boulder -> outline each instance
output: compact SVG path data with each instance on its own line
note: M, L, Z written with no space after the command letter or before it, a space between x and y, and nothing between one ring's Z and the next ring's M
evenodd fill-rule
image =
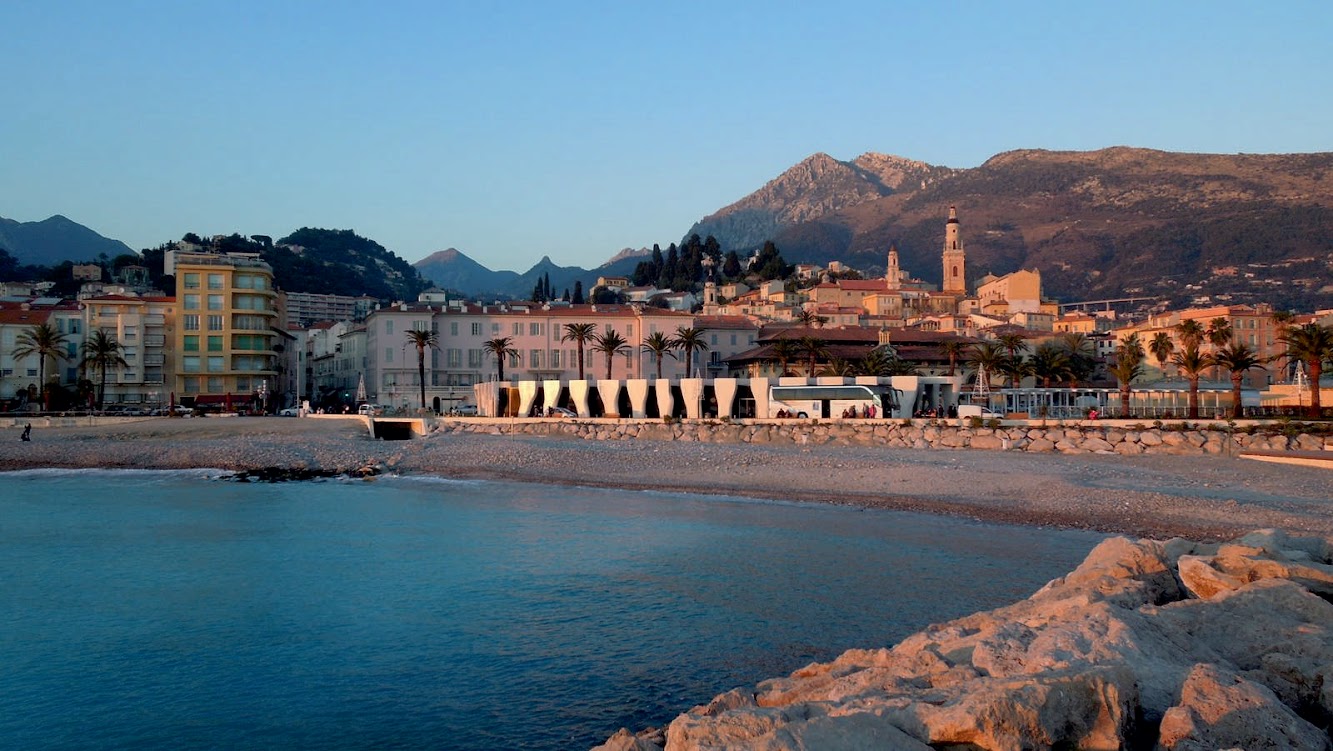
M1180 703L1166 711L1160 726L1159 748L1171 751L1195 751L1237 747L1252 750L1328 751L1329 737L1279 701L1272 691L1215 665L1199 664L1191 669L1182 687Z

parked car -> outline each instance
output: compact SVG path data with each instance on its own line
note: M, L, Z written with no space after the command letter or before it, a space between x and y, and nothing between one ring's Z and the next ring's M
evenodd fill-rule
M287 416L294 417L299 415L299 408L293 407L283 409L278 412L279 416Z
M468 404L461 404L451 409L451 414L459 416L474 416L478 415L478 409L476 405Z
M547 417L576 417L577 413L568 409L560 407L551 407L547 409Z

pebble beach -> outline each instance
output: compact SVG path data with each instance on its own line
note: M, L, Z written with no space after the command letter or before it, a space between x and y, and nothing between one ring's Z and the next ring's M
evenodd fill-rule
M1257 528L1276 528L1333 538L1333 508L1327 469L1272 464L1222 456L1178 456L1058 455L976 450L928 450L862 446L737 445L649 440L596 441L546 436L435 434L409 441L373 440L360 418L159 418L72 427L34 427L31 442L19 442L17 428L6 432L7 448L0 452L0 470L51 468L221 469L230 471L293 470L314 473L387 473L624 488L637 491L664 490L907 510L1015 524L1077 528L1156 538L1227 539Z

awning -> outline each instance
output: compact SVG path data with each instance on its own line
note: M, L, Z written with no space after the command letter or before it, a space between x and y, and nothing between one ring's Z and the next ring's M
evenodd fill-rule
M254 398L253 394L214 394L200 395L193 397L193 402L196 406L213 404L224 405L229 403L233 405L250 403ZM190 398L188 395L182 398L182 403Z

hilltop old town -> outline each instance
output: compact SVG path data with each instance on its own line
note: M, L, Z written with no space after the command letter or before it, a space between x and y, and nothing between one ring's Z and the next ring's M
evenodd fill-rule
M1333 311L1281 311L1263 303L1239 305L1203 301L1191 308L1126 311L1113 300L1061 303L1044 296L1040 271L1025 268L1000 276L969 277L961 215L951 206L942 224L941 284L927 283L900 266L897 249L887 247L884 277L867 278L840 265L795 265L787 278L716 281L710 256L695 291L674 291L634 285L625 277L601 277L588 302L561 300L484 302L432 289L409 301L287 292L275 287L273 269L255 254L216 251L203 243L173 243L162 270L175 289L154 290L131 268L116 282L103 282L98 265L74 265L71 273L84 282L75 299L45 296L40 284L6 283L0 301L0 407L9 412L101 410L111 413L355 411L434 414L728 417L784 416L750 382L797 384L870 382L892 384L898 395L876 417L951 416L968 404L997 415L1204 417L1302 412L1330 398L1319 377L1328 353ZM647 384L649 389L586 387L587 381ZM692 378L709 384L685 400L679 384ZM824 417L849 416L824 400ZM742 384L719 388L718 378Z

